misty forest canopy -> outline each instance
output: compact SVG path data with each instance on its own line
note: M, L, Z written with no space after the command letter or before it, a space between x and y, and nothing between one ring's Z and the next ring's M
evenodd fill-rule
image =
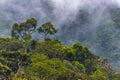
M119 72L115 72L108 63L106 58L102 58L90 52L88 48L80 43L81 42L77 42L70 46L66 46L62 44L60 40L55 40L50 37L58 32L58 30L51 22L47 22L38 27L36 18L28 18L25 22L19 23L14 23L12 27L11 33L11 37L9 38L0 38L0 79L3 80L119 80L120 78L120 74ZM32 34L35 34L33 33L37 33L43 36L44 38L43 40L37 41L32 38Z
M45 40L46 39L47 39L49 34L50 35L57 33L57 30L51 22L44 23L41 27L37 28L37 23L36 19L32 18L27 19L26 21L19 24L18 23L14 23L12 27L11 36L15 38L19 38L20 39L25 40L29 38L29 39L32 38L32 34L35 32L37 32L43 34Z
M109 60L109 62L116 71L120 70L120 57L120 8L120 0L70 0L26 0L22 1L18 0L0 0L0 11L1 9L0 16L0 37L6 37L11 36L11 26L15 21L20 22L16 25L20 26L22 22L24 26L24 21L27 25L30 20L27 21L26 19L30 17L35 17L38 22L37 21L37 26L34 31L35 24L32 24L34 27L26 29L29 31L20 30L20 32L16 32L16 29L12 32L14 37L18 38L21 40L30 40L25 38L37 39L46 38L44 37L50 38L54 37L54 38L58 39L65 45L71 45L77 41L79 41L83 44L87 46L91 52L95 54L103 57L107 57ZM37 30L39 26L43 26L41 25L48 21L50 21L56 25L59 30L58 34L54 35L47 34L49 35L45 36L45 33L42 32L38 33L39 31ZM15 36L14 33L18 33ZM32 35L30 37L29 33L30 34Z

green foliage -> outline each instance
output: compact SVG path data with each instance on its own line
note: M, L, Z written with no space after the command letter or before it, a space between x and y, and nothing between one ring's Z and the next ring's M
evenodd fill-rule
M10 76L11 69L7 66L1 63L0 64L0 79L3 79L1 78L6 77L6 79L9 74Z
M1 70L4 71L8 70L7 71L7 74L9 70L9 74L8 74L4 77L9 77L11 73L12 75L12 73L15 74L17 76L18 73L19 75L19 71L22 66L24 66L24 67L28 65L30 63L30 59L28 55L22 52L16 52L4 51L0 51L0 57L1 67L3 67L7 70Z
M85 73L86 69L85 66L77 61L75 61L74 64L78 69L76 70L79 72Z
M21 23L22 24L15 23L13 24L11 34L12 37L17 38L24 40L31 39L31 35L34 31L35 33L36 25L37 27L37 22L35 18L28 18L26 21Z
M30 76L34 76L34 79L36 77L36 78L45 79L46 80L50 79L50 80L71 80L74 79L74 80L77 80L78 79L78 73L82 74L79 71L81 71L79 69L81 69L84 68L84 66L79 64L79 62L78 63L76 63L76 66L74 65L70 62L66 60L66 61L64 61L62 62L60 59L57 58L52 58L52 59L49 58L45 55L44 54L34 54L34 55L32 55L32 63L31 66L28 67L28 70L31 70L29 71L29 76L28 77L30 77L31 79L33 79L33 77L30 77ZM75 73L74 69L75 70L76 67L76 72L78 72L78 73ZM77 71L78 69L79 71ZM79 75L79 77L81 76ZM82 67L80 68L80 67ZM81 77L82 77L82 76Z
M61 44L60 41L56 40L44 40L46 41L42 41L39 43L38 44L36 49L35 52L40 53L44 53L45 54L50 58L59 58L63 60L65 56L64 57L65 53L65 50L67 47Z
M95 59L93 58L97 59L99 57L95 55L90 52L87 47L82 45L78 42L79 43L75 43L72 47L73 50L74 48L76 55L76 60L82 62L83 64L85 60L88 59Z
M17 51L24 48L23 43L23 42L16 39L9 38L3 39L5 38L0 38L0 50L4 50L4 49L8 51Z
M65 59L70 61L74 61L76 57L75 52L75 50L71 48L66 48L65 57Z
M107 78L104 73L100 70L98 68L98 70L92 73L92 75L90 75L90 80L110 80L108 79Z
M46 22L48 23L45 23L40 27L37 29L40 34L41 32L44 36L44 39L47 39L48 37L48 35L52 35L56 33L57 33L58 30L57 30L51 22Z
M96 63L97 65L97 61L99 57L93 54L89 51L87 47L82 45L78 42L79 43L75 43L72 47L73 51L74 49L75 56L75 60L81 62L83 65L84 63L84 65L86 68L86 73L89 74L94 71L96 70L96 65L97 67Z
M56 40L48 39L48 36L57 33L57 30L52 23L49 22L44 24L40 27L37 29L36 30L37 22L34 18L29 18L24 22L20 24L15 23L12 28L11 35L12 33L12 38L0 38L0 80L119 80L120 76L119 77L120 74L118 73L113 72L109 64L107 64L106 59L99 58L99 56L97 56L91 53L87 47L78 42L74 44L71 46L66 46L62 44L59 40ZM46 39L39 42L38 42L32 39L32 33L37 30L38 30L38 32L43 34L45 38Z
M30 67L29 68L31 71L30 70L31 76L35 76L39 78L47 80L47 79L51 79L52 80L52 79L57 80L55 79L59 76L56 75L59 75L59 71L58 73L56 69L60 67L61 65L62 67L61 62L62 61L56 60L49 60L49 59L46 55L42 54L38 54L36 55L32 55L32 63Z

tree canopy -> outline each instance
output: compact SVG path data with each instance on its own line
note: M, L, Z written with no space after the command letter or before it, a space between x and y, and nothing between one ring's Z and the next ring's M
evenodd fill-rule
M57 33L57 29L53 26L53 24L49 22L44 24L40 27L37 28L37 21L33 18L29 18L24 22L20 24L14 22L11 33L11 38L0 38L0 80L119 80L120 78L119 74L112 70L111 66L106 62L106 59L101 58L98 56L92 53L91 52L87 47L83 45L79 42L74 43L73 45L69 46L64 45L61 41L52 39L47 39L48 35L52 35L56 33ZM32 33L36 31L43 34L45 39L40 41L36 41L32 39Z
M42 26L37 29L40 34L41 32L44 36L44 39L47 39L48 37L48 35L52 35L56 33L57 33L58 29L57 30L51 22L47 22L47 23L42 24Z
M19 24L18 23L14 23L12 27L11 36L15 38L18 38L24 40L28 38L30 38L32 33L36 31L35 30L37 26L37 22L35 18L28 18L26 21Z

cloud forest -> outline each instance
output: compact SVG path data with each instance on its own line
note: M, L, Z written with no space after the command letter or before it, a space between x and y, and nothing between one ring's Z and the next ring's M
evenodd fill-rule
M0 58L0 80L120 80L120 40L120 0L89 0L91 1L85 0L26 0L22 1L18 0L0 0Z

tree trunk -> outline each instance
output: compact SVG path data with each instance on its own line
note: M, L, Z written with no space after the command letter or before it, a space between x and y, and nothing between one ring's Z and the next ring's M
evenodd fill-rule
M20 65L16 73L15 72L15 77L17 77L17 76L20 72L23 67L23 66Z

